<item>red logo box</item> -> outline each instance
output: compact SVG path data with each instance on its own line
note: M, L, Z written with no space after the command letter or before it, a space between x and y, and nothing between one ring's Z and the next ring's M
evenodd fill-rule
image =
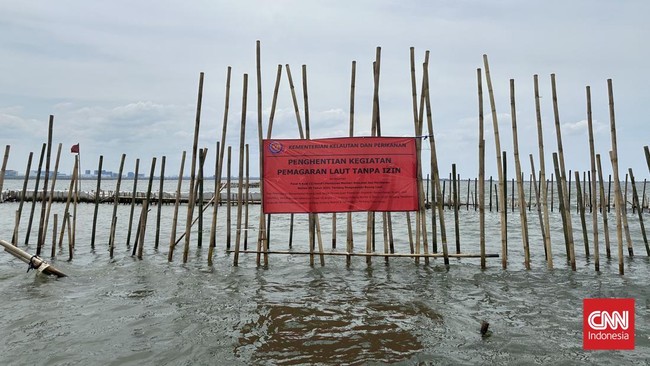
M592 298L590 299L583 299L583 349L588 350L634 350L634 330L635 300L632 298Z

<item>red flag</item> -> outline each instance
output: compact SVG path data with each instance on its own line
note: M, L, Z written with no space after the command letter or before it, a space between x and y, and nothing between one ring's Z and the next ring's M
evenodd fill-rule
M78 155L79 151L79 143L78 143L74 145L72 145L71 149L71 153L77 153Z

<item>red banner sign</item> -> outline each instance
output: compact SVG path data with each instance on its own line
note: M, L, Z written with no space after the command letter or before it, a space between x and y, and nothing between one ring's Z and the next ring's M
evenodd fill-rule
M264 141L263 167L263 201L264 213L306 213L372 211L413 211L418 209L418 199L416 167L416 147L414 138L378 137L356 137L354 138L335 138L311 140L279 139Z

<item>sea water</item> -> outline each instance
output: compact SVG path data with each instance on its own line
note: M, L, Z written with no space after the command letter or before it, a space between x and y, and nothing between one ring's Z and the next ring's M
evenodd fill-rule
M508 211L508 270L501 269L501 258L487 258L487 269L481 271L479 258L451 259L447 269L441 259L422 260L374 257L369 265L364 257L352 257L349 267L344 256L325 256L325 266L309 264L309 256L270 254L268 267L257 267L255 254L240 254L238 267L233 265L233 254L226 251L226 205L218 206L217 241L213 266L206 264L213 207L205 210L203 246L197 247L197 226L193 226L188 262L182 264L183 240L177 245L172 263L167 261L174 205L162 205L159 247L155 249L157 206L150 206L142 261L131 256L135 234L135 222L129 247L126 242L130 205L119 205L114 258L110 259L107 244L113 205L100 204L94 250L90 247L94 204L80 204L77 209L76 242L73 259L68 261L67 238L51 260L52 216L42 256L69 276L59 279L26 271L28 266L5 252L0 252L0 321L4 341L0 342L0 365L134 365L419 364L647 364L650 357L650 268L636 214L627 213L636 256L629 258L625 247L625 275L619 275L614 210L608 215L613 258L606 258L600 217L600 272L594 271L591 215L586 216L592 257L586 259L579 216L572 212L577 268L574 273L567 262L561 220L556 208L550 217L554 270L547 270L536 208L528 212L532 270L525 270L518 209ZM582 299L619 297L635 299L635 351L585 351L582 347ZM272 250L308 251L307 215L295 215L292 245L289 249L290 215L273 215L269 240ZM459 209L461 253L479 253L479 216L472 206ZM336 249L332 249L332 214L319 214L324 250L345 251L346 214L337 214ZM486 211L487 253L501 254L499 213ZM31 202L25 202L21 220L20 247L34 254L41 204L37 202L30 244L24 245ZM391 214L397 253L410 252L406 214ZM18 202L0 203L0 239L11 240ZM365 251L367 213L353 214L355 252ZM255 249L260 206L251 204L246 234L248 249ZM455 252L454 211L444 210L449 251ZM383 252L382 214L377 214L376 251ZM178 235L184 232L187 205L180 206ZM235 246L237 207L232 208L231 249ZM484 338L479 331L481 321L490 322L490 333ZM5 189L21 189L22 181L5 181ZM65 204L58 203L51 210L59 215L59 230ZM95 190L95 181L83 181L82 190ZM176 181L165 181L165 192L175 191ZM115 181L104 181L101 189L114 189ZM130 192L132 181L124 181L121 190ZM138 219L142 206L136 206L134 221ZM59 181L56 187L66 187L69 182ZM430 232L431 210L426 218ZM438 249L442 248L438 226Z

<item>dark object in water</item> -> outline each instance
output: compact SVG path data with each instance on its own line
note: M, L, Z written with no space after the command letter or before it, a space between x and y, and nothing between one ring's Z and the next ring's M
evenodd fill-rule
M489 327L489 323L483 320L482 322L481 320L481 325L480 332L483 337L489 336L492 333L488 331Z

